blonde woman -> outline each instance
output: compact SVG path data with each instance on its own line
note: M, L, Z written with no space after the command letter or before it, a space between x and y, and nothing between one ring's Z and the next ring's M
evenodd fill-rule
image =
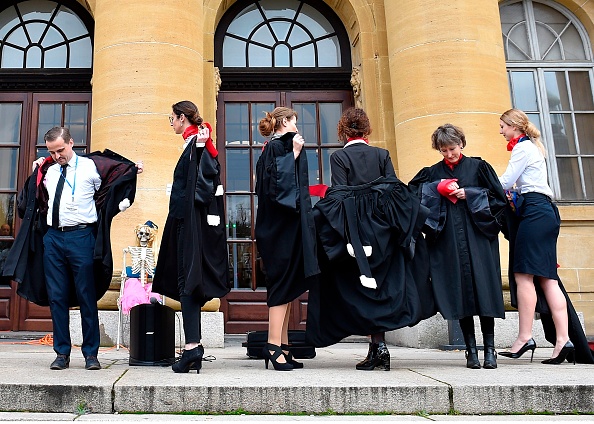
M546 364L559 364L569 357L574 358L575 347L569 337L568 324L567 302L558 282L556 247L560 226L559 212L552 200L553 194L548 184L544 147L540 140L540 132L522 110L510 109L500 116L500 133L508 142L508 150L512 153L505 173L499 178L504 190L510 190L509 196L513 201L517 225L510 234L510 282L513 296L519 312L519 334L508 352L499 352L503 356L517 359L530 349L532 358L536 345L532 335L533 318L538 300L537 285L543 293L554 324L555 338L552 357L542 362Z

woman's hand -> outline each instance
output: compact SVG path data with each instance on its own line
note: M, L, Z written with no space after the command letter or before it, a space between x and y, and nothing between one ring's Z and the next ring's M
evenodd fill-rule
M453 196L457 197L459 199L466 199L465 190L464 188L458 188L453 191L452 191L450 195ZM452 183L454 184L458 185L456 183Z
M293 151L295 159L299 156L303 147L304 143L304 139L303 138L300 134L296 134L293 138Z
M204 143L209 139L210 135L209 129L205 126L202 126L199 130L197 135L196 142L197 143Z
M137 169L137 174L143 173L144 167L142 159L141 161L137 161L135 165L136 165Z

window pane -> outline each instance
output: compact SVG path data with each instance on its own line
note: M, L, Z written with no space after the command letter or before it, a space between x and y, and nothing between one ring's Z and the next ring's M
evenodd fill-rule
M571 71L569 74L569 80L571 89L573 104L573 110L580 111L585 110L594 111L594 105L592 97L592 88L589 73L585 71Z
M16 184L18 167L19 148L0 148L0 190L17 190Z
M541 23L537 22L536 27L537 37L539 45L539 57L535 59L551 61L563 60L560 46L557 37L557 33L553 32L548 24L544 25Z
M337 67L341 66L340 59L340 51L339 42L337 37L330 37L332 38L325 39L318 42L318 62L320 67Z
M307 154L308 168L309 181L309 185L315 185L321 183L319 175L318 153L318 149L305 149Z
M266 18L269 19L279 18L283 18L291 20L295 17L295 12L298 6L299 6L299 2L292 0L260 0L260 3L265 12Z
M256 170L257 162L259 159L262 153L262 149L260 147L252 149L253 160L252 177L252 192L255 192L256 176ZM257 200L257 196L255 199Z
M64 36L54 28L50 27L44 37L41 44L43 48L51 48L51 47L56 45L57 44L65 41Z
M576 122L578 139L580 148L580 153L584 155L594 155L594 141L593 137L594 133L594 114L577 114L576 112L575 117Z
M303 43L310 42L312 39L310 35L302 28L299 26L294 26L289 37L288 42L293 48Z
M278 41L287 41L287 38L288 34L291 24L290 22L282 21L277 21L273 22L270 22L270 25Z
M20 21L14 8L15 7L9 7L0 12L0 39L3 39L9 31L17 25L18 25Z
M263 144L268 138L261 135L258 128L260 120L266 116L266 112L270 112L274 109L275 105L274 103L251 103L252 137L252 144L259 145Z
M251 289L252 273L252 251L251 253L252 243L229 243L229 278L233 288L238 289Z
M293 67L315 67L315 52L313 44L308 44L304 46L293 50Z
M225 134L226 136L225 145L249 145L248 109L248 103L225 103Z
M29 44L26 34L22 26L20 26L6 38L6 42L7 42L20 47L27 47Z
M318 144L317 135L316 103L293 103L292 107L297 112L298 116L297 126L304 139L306 144Z
M84 35L88 33L88 32L84 24L79 17L70 10L62 6L53 21L56 26L60 27L65 34L68 39L70 39Z
M570 114L551 114L551 125L555 148L555 154L560 155L573 154L577 154L575 143L573 127L571 116Z
M334 148L332 149L322 149L322 179L323 177L322 183L329 186L331 185L331 179L330 160L330 156L336 151L341 149L339 148Z
M582 158L582 164L584 172L584 176L586 191L586 200L594 200L594 158Z
M276 42L275 41L270 31L269 27L265 25L260 28L253 34L252 39L253 41L261 43L267 45L272 45Z
M39 47L32 46L27 52L26 59L26 68L32 68L37 69L42 67L41 58L41 51Z
M568 28L567 28L561 37L561 42L563 46L566 61L567 60L583 60L587 59L583 41L574 25L573 24Z
M35 22L31 23L27 23L26 26L26 30L29 35L30 38L32 43L39 43L41 36L46 28L47 28L47 24L45 23L38 23Z
M560 188L561 190L561 199L574 200L585 200L582 192L581 181L578 162L578 158L557 158L557 164Z
M226 189L228 192L239 191L250 191L250 166L249 157L250 149L226 149Z
M248 47L248 61L250 67L272 67L272 53L271 49L258 46L251 44Z
M23 68L24 64L24 51L13 48L9 46L4 46L2 50L1 67L4 68Z
M70 61L69 68L92 68L92 48L90 38L86 36L86 38L79 40L73 42L69 44L70 50Z
M550 110L554 111L561 110L567 111L571 109L569 101L568 92L565 77L565 72L544 72L548 102Z
M327 34L334 33L334 29L328 20L317 10L307 4L303 4L300 14L298 16L297 21L303 24L312 34L315 39Z
M290 67L290 53L289 48L285 45L280 44L274 50L274 67Z
M13 243L12 237L14 237L14 220L15 200L16 196L13 194L4 193L0 195L0 275L2 274L3 268L10 249Z
M56 126L61 126L62 103L46 103L44 104L39 104L38 136L37 140L37 144L44 144L44 136L47 131Z
M88 130L87 126L88 108L88 104L66 104L65 109L64 126L69 128L75 145L80 145L78 144L87 145L87 136Z
M242 41L226 36L223 43L223 67L246 67L245 54L246 43Z
M251 239L251 214L250 195L227 195L227 237L235 239Z
M342 105L339 103L319 103L320 124L321 144L338 143L337 126L339 120L342 112Z
M21 113L22 115L22 104L18 103L0 103L0 122L2 123L0 126L0 144L13 144L20 145Z
M227 30L228 33L243 36L241 37L247 38L255 26L260 23L263 19L261 14L254 4L251 4L245 9L236 16L229 26ZM226 38L225 43L228 41Z
M64 45L46 50L44 60L44 68L66 68L67 64L67 48L66 45Z
M537 98L533 72L512 72L511 76L513 95L513 102L516 108L526 111L538 111L537 102Z

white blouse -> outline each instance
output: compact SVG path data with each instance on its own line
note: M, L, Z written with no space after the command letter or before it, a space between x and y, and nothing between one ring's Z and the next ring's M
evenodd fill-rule
M515 184L517 191L521 194L532 192L544 194L552 198L554 194L548 184L547 176L547 172L545 160L537 146L528 139L515 145L505 173L499 178L504 190L511 190Z

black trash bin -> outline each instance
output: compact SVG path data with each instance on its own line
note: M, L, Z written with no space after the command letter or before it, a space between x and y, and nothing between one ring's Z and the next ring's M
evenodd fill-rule
M175 359L175 311L169 307L158 303L152 303L150 304L141 304L132 308L130 312L130 339L129 354L130 352L129 364L135 366L164 366L171 365Z

